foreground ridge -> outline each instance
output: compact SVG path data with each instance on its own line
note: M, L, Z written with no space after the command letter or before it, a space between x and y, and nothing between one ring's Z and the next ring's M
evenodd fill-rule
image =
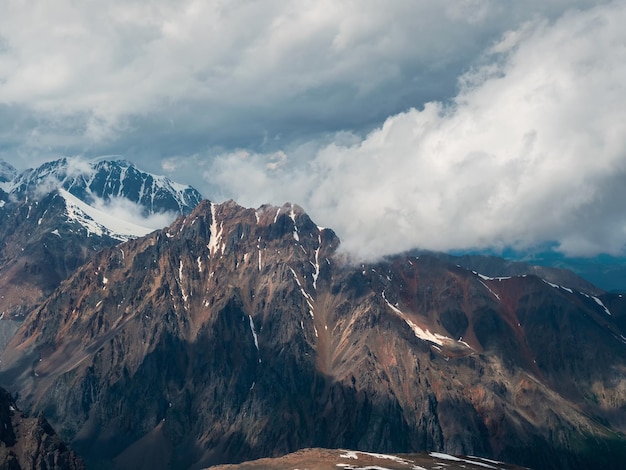
M486 469L507 470L521 470L523 468L485 458L462 456L453 456L441 453L403 454L381 454L368 452L324 449L305 449L280 457L263 459L237 464L212 466L211 470L250 470L271 468L277 470L290 470L296 468L313 468L317 470L335 470L339 468L347 470L372 469L387 470L402 470L406 469L417 470L440 470L444 468L448 470L482 470Z

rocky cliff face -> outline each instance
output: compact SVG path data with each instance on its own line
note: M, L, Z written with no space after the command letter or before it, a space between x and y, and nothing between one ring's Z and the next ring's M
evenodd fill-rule
M89 462L124 468L198 468L211 464L280 455L305 447L339 447L382 452L444 451L451 454L475 455L540 468L619 468L623 462L626 424L626 306L620 296L598 296L549 283L535 275L494 279L431 256L397 256L379 263L354 266L337 253L338 239L331 230L317 227L301 209L292 205L246 209L231 202L216 205L204 200L188 217L181 217L168 229L101 251L67 280L27 319L2 356L2 382L12 386L31 410L43 411Z
M80 458L62 442L43 416L36 418L29 418L19 411L12 398L4 389L0 389L0 468L10 470L31 469L54 470L84 470L84 464Z

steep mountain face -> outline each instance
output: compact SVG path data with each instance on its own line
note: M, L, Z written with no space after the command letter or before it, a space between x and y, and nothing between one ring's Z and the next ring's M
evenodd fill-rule
M495 459L538 468L620 468L625 457L626 418L626 304L618 294L597 296L548 282L534 275L495 279L431 256L398 256L370 265L352 266L336 252L339 241L331 230L317 227L298 206L245 209L232 202L216 205L204 200L188 217L181 217L169 228L97 253L47 298L26 320L2 356L2 383L19 392L23 404L34 411L42 411L89 463L120 468L200 468L207 465L281 455L304 447L345 448L383 452L437 451Z
M42 416L35 418L29 418L19 411L12 398L4 389L0 389L0 468L9 470L32 469L63 470L81 470L85 468L82 460L70 449L66 446Z
M0 165L0 267L0 351L17 326L13 321L20 321L57 286L96 252L129 239L145 235L154 229L142 225L141 212L150 215L172 211L176 214L189 213L201 198L193 188L172 183L168 179L141 172L127 162L78 163L70 159L62 159L19 174L7 164ZM137 204L138 222L130 222L117 218L106 206L114 200Z

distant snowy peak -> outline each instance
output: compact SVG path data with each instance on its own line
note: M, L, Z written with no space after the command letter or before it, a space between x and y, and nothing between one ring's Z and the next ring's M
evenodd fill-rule
M152 174L139 170L130 162L123 160L90 162L78 159L64 158L46 163L37 168L27 170L14 178L10 189L12 193L45 193L55 189L63 189L91 206L98 201L108 202L117 198L122 198L140 205L145 216L168 212L187 214L202 200L202 195L192 187L172 182L169 178Z
M6 183L11 181L16 178L17 173L14 167L8 163L0 159L0 183Z

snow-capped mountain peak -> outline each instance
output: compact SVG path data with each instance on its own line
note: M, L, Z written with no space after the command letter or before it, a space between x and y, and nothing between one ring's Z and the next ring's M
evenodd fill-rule
M6 183L11 181L15 178L17 173L14 167L8 163L0 159L0 183Z
M139 170L131 163L125 160L86 161L78 158L62 158L58 160L45 163L38 168L26 170L14 178L7 191L16 194L29 194L42 195L56 189L63 189L89 205L94 205L101 201L108 202L117 198L122 198L141 206L143 216L169 212L180 214L188 214L202 198L201 194L191 186L183 185L173 182L168 178Z

